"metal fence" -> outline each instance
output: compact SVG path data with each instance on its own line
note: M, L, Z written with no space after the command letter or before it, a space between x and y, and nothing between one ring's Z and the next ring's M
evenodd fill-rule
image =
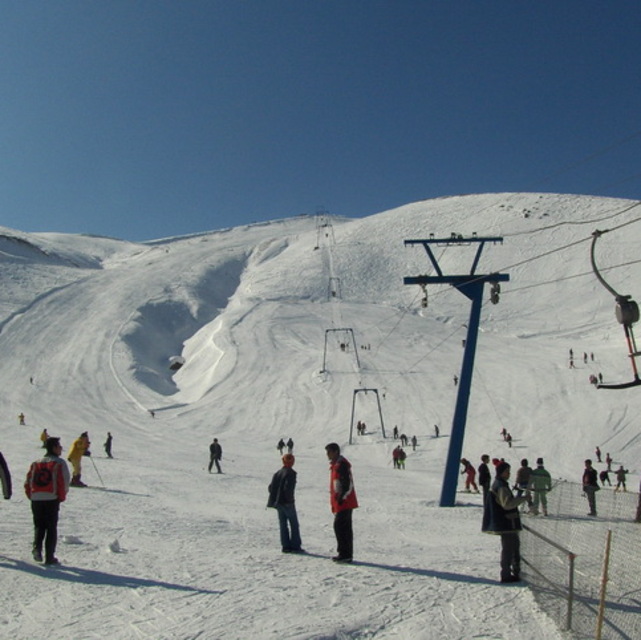
M601 638L605 640L639 640L641 636L641 545L640 500L638 492L615 492L613 488L605 487L596 494L598 517L588 516L588 504L581 485L568 482L559 482L548 495L548 517L522 515L524 529L521 535L522 572L542 609L556 621L561 629L571 631L574 638Z

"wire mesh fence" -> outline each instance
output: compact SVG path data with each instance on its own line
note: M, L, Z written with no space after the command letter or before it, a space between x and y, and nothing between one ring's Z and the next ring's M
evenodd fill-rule
M596 493L597 517L588 516L588 502L581 485L568 482L559 482L548 495L548 516L523 516L524 530L521 535L522 571L542 609L556 621L561 629L571 631L574 638L601 638L605 640L638 640L641 636L641 506L639 492L622 492L606 487ZM607 558L607 582L602 582L608 535L611 541ZM601 613L602 624L598 624Z

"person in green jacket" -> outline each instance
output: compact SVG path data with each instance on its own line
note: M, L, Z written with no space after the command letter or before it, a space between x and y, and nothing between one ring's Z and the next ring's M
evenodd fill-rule
M530 510L531 515L539 515L539 502L541 505L544 517L548 515L547 504L547 493L552 489L551 481L551 477L549 473L544 467L544 462L542 458L537 458L537 467L530 473L530 488L534 496L532 506Z

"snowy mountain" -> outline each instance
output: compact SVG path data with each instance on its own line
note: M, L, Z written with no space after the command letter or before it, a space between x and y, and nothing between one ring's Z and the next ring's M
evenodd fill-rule
M641 265L636 258L641 237L641 208L631 201L568 195L532 194L487 194L423 201L358 220L334 217L301 217L143 243L96 237L0 230L0 382L4 411L0 444L14 479L14 499L2 503L0 619L3 638L201 638L561 638L553 623L538 609L528 588L498 585L498 541L480 533L480 498L472 495L453 508L438 508L444 466L469 313L469 300L447 285L428 287L428 308L421 307L422 290L402 284L404 278L433 272L423 247L403 245L405 240L462 235L504 238L485 246L477 272L510 274L497 305L484 303L463 453L477 465L482 452L512 461L543 456L552 475L578 481L584 461L598 445L631 470L630 486L637 486L641 448L638 426L640 392L597 390L587 379L601 372L606 382L628 382L633 376L613 297L595 278L589 259L593 231L610 229L596 242L596 261L604 277L619 293L641 296ZM61 437L65 450L82 431L89 431L94 455L83 462L83 477L93 488L73 489L61 512L60 568L46 569L30 560L31 514L21 486L30 461L38 456L42 428ZM336 440L351 461L361 508L354 514L356 565L336 567L328 558L334 547L324 444ZM268 482L280 465L275 442L290 435L295 440L298 509L306 557L281 555L275 511L265 509ZM443 245L434 250L445 274L469 274L476 247ZM419 440L403 472L391 468L392 426ZM223 476L207 474L208 445L217 436L223 447ZM348 445L353 399L356 418L367 422L369 434ZM106 459L101 446L109 430L114 436L114 460ZM383 438L375 392L354 394L354 390L377 389L387 438ZM504 426L515 438L510 451L498 435ZM169 367L176 356L185 363L177 372ZM568 368L568 349L574 350L576 368ZM26 414L26 427L18 426L18 413ZM436 423L443 437L433 438Z

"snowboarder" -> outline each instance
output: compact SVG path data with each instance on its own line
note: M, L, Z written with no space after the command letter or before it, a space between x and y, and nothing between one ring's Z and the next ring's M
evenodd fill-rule
M332 442L325 447L330 466L330 503L332 512L334 516L334 530L337 541L337 555L331 559L339 563L351 563L353 558L353 541L352 512L358 505L351 469L351 465L348 460L341 455L339 444Z
M478 468L479 485L482 487L483 495L483 503L485 504L489 492L491 481L491 476L490 471L488 465L490 458L486 453L481 456L481 463Z
M294 442L291 437L290 437L287 442L288 453L293 453L294 446Z
M222 457L222 448L217 439L215 437L209 447L210 451L210 460L208 468L208 472L211 473L212 471L212 467L215 463L218 475L222 473L220 465L220 461Z
M72 477L70 485L76 487L86 487L87 485L81 481L81 460L83 456L90 456L90 443L87 432L83 432L72 444L68 454L67 460L71 462L73 470Z
M624 469L622 464L619 469L615 472L617 481L617 484L615 488L615 492L619 491L620 487L622 487L623 492L627 492L626 483L626 475L630 472Z
M24 486L25 492L31 503L35 531L32 552L34 560L38 562L43 562L43 543L45 552L44 563L48 565L56 565L60 563L55 556L57 540L57 528L60 504L65 501L70 484L68 467L66 463L60 456L62 449L59 438L51 437L45 442L46 454L43 458L32 463L28 472Z
M284 440L281 438L277 444L277 447L276 447L278 450L280 455L282 456L283 452L283 450L285 447L286 446Z
M460 475L466 475L465 488L465 492L471 492L471 488L473 488L475 493L480 493L475 481L476 471L471 463L465 458L461 458L460 461L464 468Z
M19 425L23 426L26 424L25 421L25 417L24 413L21 412L18 416L19 420Z
M295 460L294 454L287 453L282 456L283 467L275 473L268 488L269 496L267 504L267 508L275 508L278 512L280 531L281 548L283 553L302 553L299 525L295 504L295 490L297 479L297 474L293 467Z
M500 579L502 583L520 582L520 544L519 533L521 526L518 507L525 501L525 497L515 497L511 492L508 481L510 476L510 465L506 462L500 462L496 467L496 477L491 487L484 509L482 531L490 534L501 535L501 553L500 562L501 572Z
M0 453L0 481L2 488L3 496L5 500L9 500L12 495L12 484L10 472L7 464L1 452Z
M585 459L585 467L582 478L583 491L588 500L590 511L587 515L593 517L597 516L596 505L596 499L595 497L596 491L600 490L597 479L597 472L592 466L592 461L589 459Z
M530 511L532 515L539 515L539 503L544 516L548 516L547 503L547 493L552 489L551 481L551 477L549 473L544 467L544 463L543 458L538 458L536 462L537 466L530 474L529 486L534 495Z
M112 453L112 442L113 438L111 433L109 432L108 432L106 441L105 442L103 446L108 457L109 458L113 458Z

